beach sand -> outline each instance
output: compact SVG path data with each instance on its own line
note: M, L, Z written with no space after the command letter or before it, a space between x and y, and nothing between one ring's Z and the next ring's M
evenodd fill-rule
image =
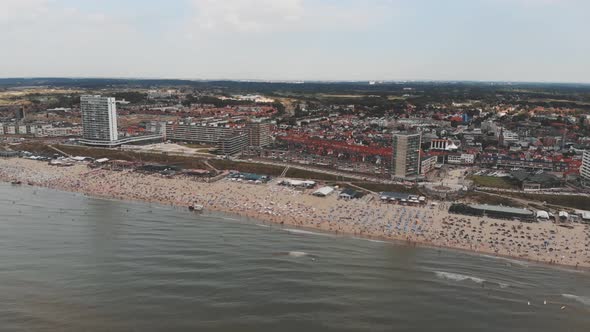
M0 160L0 181L21 181L26 184L125 200L135 200L184 207L195 204L203 205L205 209L247 216L267 222L322 230L337 233L383 240L404 241L412 245L425 245L452 248L487 254L540 262L586 268L590 267L590 227L576 223L572 229L560 227L550 222L536 223L522 223L517 221L455 215L448 213L449 203L442 203L437 206L413 207L382 203L378 200L339 200L336 194L323 198L311 195L312 190L302 191L278 185L276 179L267 184L251 184L224 179L210 184L195 179L177 176L172 178L156 175L149 175L128 171L115 171L89 168L82 163L71 167L55 167L43 162L14 158Z

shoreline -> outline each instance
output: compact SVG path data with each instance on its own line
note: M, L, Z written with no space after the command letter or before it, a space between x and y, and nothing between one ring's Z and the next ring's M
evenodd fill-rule
M157 201L136 200L126 199L108 196L91 194L78 191L67 191L58 188L24 184L18 186L24 186L49 190L53 190L65 193L79 194L88 198L107 200L125 203L155 204L167 208L171 207L180 211L184 211L190 214L201 214L211 217L220 217L223 219L242 222L246 219L245 223L253 225L263 225L272 230L274 225L285 232L298 235L286 227L292 227L296 229L309 232L313 235L326 236L361 240L366 241L377 241L381 244L405 247L424 248L438 251L442 250L482 257L486 257L494 259L505 260L508 264L514 261L521 263L529 263L544 267L561 267L570 272L590 272L590 267L584 266L575 267L571 265L555 263L551 264L546 262L517 257L490 253L454 247L439 246L432 244L418 241L414 242L366 235L357 235L346 233L337 233L320 229L288 224L281 224L255 217L219 210L206 210L205 213L192 212L179 205L164 204ZM10 182L0 181L1 184L10 185ZM236 218L223 218L223 216L230 217L238 217Z
M82 194L92 197L144 203L150 203L187 209L191 202L199 202L208 211L261 221L265 224L286 226L340 236L380 241L390 244L439 249L448 249L470 254L483 255L543 265L568 267L577 270L590 271L590 261L583 262L584 241L570 243L565 233L566 244L559 243L558 248L575 245L581 253L559 260L559 256L549 252L534 257L512 254L512 247L506 248L492 244L486 246L484 241L472 241L478 233L482 239L486 236L494 236L496 229L505 230L498 225L512 224L515 233L517 224L511 221L461 216L448 214L443 208L416 208L361 202L338 200L334 197L318 198L271 183L262 185L238 183L223 180L213 183L205 183L183 178L168 179L155 175L147 175L130 172L119 172L103 170L89 170L83 165L77 165L72 168L57 168L34 161L18 159L0 159L0 180L9 183L17 178L25 185ZM406 233L394 229L390 220L396 218L405 221ZM555 232L570 233L553 225L543 225L543 230L537 232L542 234L548 228ZM3 163L14 175L9 177L2 168ZM473 229L470 240L468 235L463 236L465 230ZM37 173L42 178L30 177L30 173ZM586 230L581 226L576 228L582 233ZM521 224L528 228L537 224ZM424 226L424 234L416 232ZM534 230L526 234L536 234Z

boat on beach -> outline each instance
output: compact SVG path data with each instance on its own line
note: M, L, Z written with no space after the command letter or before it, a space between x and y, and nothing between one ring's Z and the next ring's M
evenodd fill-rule
M23 183L20 181L12 181L11 184L14 185L20 185Z

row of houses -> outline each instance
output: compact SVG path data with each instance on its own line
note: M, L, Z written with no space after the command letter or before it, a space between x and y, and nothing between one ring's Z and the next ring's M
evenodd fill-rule
M4 124L0 123L0 135L31 135L37 137L57 137L80 136L82 135L82 126L55 127L51 124L17 124L19 123Z

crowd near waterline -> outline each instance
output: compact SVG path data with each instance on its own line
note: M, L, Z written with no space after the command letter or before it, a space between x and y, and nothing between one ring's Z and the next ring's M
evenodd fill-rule
M0 181L10 182L17 181L32 185L82 193L95 196L151 202L182 207L198 204L209 210L226 212L254 218L273 224L317 229L334 233L388 240L405 241L412 245L426 245L453 248L489 254L513 257L518 259L579 267L590 267L590 231L587 225L575 224L573 228L564 228L550 222L536 223L524 223L514 220L505 220L457 215L448 213L449 204L410 206L382 203L379 199L341 200L336 193L324 198L311 195L314 190L303 190L277 185L276 181L257 185L226 179L209 183L182 176L167 177L156 174L144 174L131 171L114 171L106 169L90 169L81 163L69 168L56 167L32 160L20 159L0 159Z

